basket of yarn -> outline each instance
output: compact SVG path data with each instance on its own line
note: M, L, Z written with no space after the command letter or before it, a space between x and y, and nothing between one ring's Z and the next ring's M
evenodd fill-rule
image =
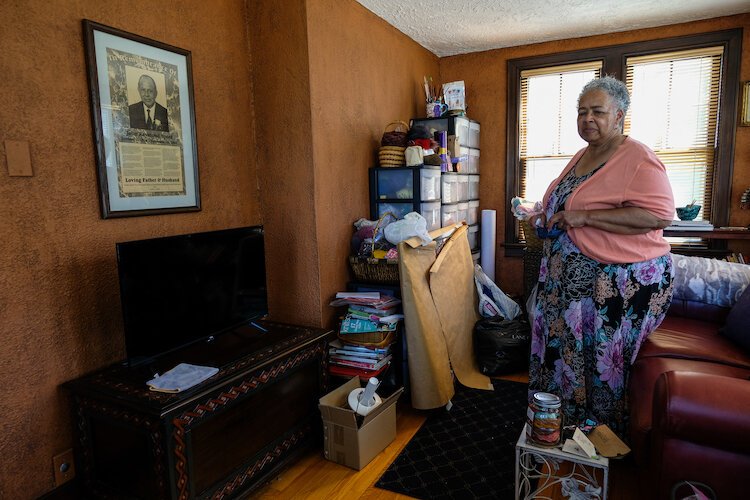
M405 151L407 144L407 139L408 125L402 121L396 121L386 125L381 141L381 146L378 153L378 161L380 166L385 167L392 167L403 166L406 164L405 155Z
M397 254L394 248L388 251L384 250L383 242L388 245L393 246L384 238L384 226L397 219L392 212L385 212L378 220L372 230L372 238L363 240L357 254L349 257L349 263L357 281L387 284L399 284L399 268ZM360 230L367 234L369 229L365 228ZM380 247L376 251L376 246Z
M388 124L385 128L381 141L381 146L394 146L404 148L407 146L407 136L409 128L407 124L403 121L395 121ZM389 130L392 126L393 130Z

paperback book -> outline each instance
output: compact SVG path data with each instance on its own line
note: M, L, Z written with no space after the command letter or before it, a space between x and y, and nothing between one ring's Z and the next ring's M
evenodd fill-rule
M382 359L376 361L359 358L354 358L346 356L331 355L333 356L329 356L329 363L336 365L345 366L370 370L372 371L377 370L385 366L391 359L393 355L388 355Z
M351 353L374 353L384 355L390 354L391 346L389 345L382 347L376 347L360 345L357 345L341 342L338 338L329 342L329 348L331 349L340 350Z
M345 334L360 333L385 332L396 331L397 327L397 323L383 323L374 321L367 319L348 316L342 320L340 328L340 333Z
M713 225L710 221L700 220L685 221L681 220L673 220L671 225L666 228L665 227L665 231L710 231L714 229Z
M329 365L329 372L333 375L349 378L357 376L363 379L366 379L370 377L375 377L380 375L387 370L389 363L377 370L368 370L364 369L338 365Z

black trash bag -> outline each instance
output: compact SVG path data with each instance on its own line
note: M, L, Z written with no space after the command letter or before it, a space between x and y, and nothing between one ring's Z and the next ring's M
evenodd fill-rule
M529 365L531 334L529 323L521 317L511 320L507 320L501 316L483 318L476 322L473 333L473 340L475 355L481 373L491 376L508 374L528 369Z

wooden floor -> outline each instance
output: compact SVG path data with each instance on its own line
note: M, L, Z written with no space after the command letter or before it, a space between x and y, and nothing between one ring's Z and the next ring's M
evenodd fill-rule
M378 479L399 454L424 422L429 412L413 409L405 400L399 400L397 407L397 435L394 441L369 464L359 472L327 460L323 457L321 449L310 453L286 469L277 477L247 499L340 499L344 500L367 499L405 499L409 497L373 487ZM629 500L639 498L637 481L632 461L627 458L619 461L610 461L610 475L609 500ZM528 374L522 373L499 378L528 383Z

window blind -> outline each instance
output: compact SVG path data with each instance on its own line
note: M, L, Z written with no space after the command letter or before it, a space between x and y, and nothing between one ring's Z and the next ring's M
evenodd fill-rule
M651 147L666 166L677 206L683 206L694 201L703 207L697 219L710 220L718 126L720 91L722 47L706 48L626 58L626 83L631 95L631 108L625 119L625 133Z
M520 71L520 111L519 128L520 172L520 196L535 201L540 200L549 184L556 178L573 155L580 149L585 146L585 142L578 136L576 124L577 114L577 100L581 89L587 82L601 75L602 61L588 62Z
M585 146L585 142L578 136L576 124L577 116L577 100L581 89L587 82L601 75L602 61L588 62L520 71L519 150L519 163L520 171L519 196L532 201L541 201L546 189L578 150ZM519 234L524 240L523 229L519 227Z

